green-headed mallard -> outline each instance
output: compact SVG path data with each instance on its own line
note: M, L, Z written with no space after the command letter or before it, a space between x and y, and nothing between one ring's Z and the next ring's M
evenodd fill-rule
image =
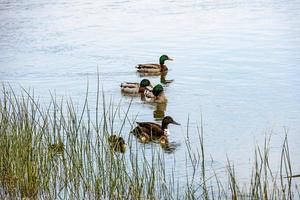
M144 93L145 89L147 88L151 90L152 88L152 86L149 80L148 79L144 79L139 83L127 82L121 83L120 88L121 86L121 91L126 93L135 94L140 93Z
M145 100L146 102L155 103L167 103L167 98L164 92L163 86L159 84L158 84L151 90L153 91L149 90L145 90L144 94L145 96Z
M159 137L168 135L168 125L170 124L181 125L172 119L174 118L167 116L163 118L162 123L161 125L151 122L137 122L136 121L137 125L131 132L138 138L146 136L150 138L157 138Z
M119 152L124 153L126 149L126 145L124 139L121 137L116 135L112 135L108 138L108 142L109 144L111 149L117 152Z
M165 61L168 60L173 60L173 59L166 55L162 55L159 59L159 64L138 64L136 67L138 72L147 73L151 73L164 72L168 71L168 69L166 65L165 66Z

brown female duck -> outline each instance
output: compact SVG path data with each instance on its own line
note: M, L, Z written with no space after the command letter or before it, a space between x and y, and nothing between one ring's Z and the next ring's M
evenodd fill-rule
M181 125L172 119L174 118L167 116L163 118L162 123L161 125L151 122L137 122L136 121L137 125L132 131L132 132L135 136L139 138L142 137L150 137L148 138L166 136L168 133L168 125L170 124Z

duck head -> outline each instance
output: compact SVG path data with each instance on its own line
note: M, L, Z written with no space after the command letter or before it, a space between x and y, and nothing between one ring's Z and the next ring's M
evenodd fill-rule
M151 84L149 80L147 79L142 79L140 83L140 87L144 87L151 86Z
M152 91L153 95L157 97L160 93L164 91L163 86L161 84L157 84L153 89Z
M168 60L172 61L173 59L166 55L162 55L161 57L160 55L159 61L160 65L164 65L165 61Z
M163 130L167 129L169 124L181 125L177 122L175 121L174 121L172 117L168 116L167 116L163 118L162 123L162 128Z

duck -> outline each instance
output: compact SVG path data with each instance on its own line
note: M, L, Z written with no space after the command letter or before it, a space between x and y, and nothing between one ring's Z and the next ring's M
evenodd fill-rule
M165 61L169 60L171 61L175 60L166 55L161 55L159 59L159 64L139 64L136 66L137 70L137 72L146 73L157 73L164 72L168 71L168 69L166 65L165 66Z
M161 136L159 139L159 143L162 149L167 153L173 153L176 149L178 146L178 144L171 142L170 144L168 137L164 135L165 136Z
M138 135L138 138L141 143L148 143L151 139L149 135L147 134L142 133Z
M167 103L167 101L168 101L166 96L164 92L163 86L161 84L157 84L152 90L146 90L144 91L145 101L149 103Z
M169 145L169 141L166 135L164 135L160 137L159 140L160 145L164 148L164 147L168 147Z
M108 142L109 144L111 149L114 151L124 153L126 149L126 145L124 139L121 137L114 134L110 136L109 135Z
M147 87L148 90L152 90L152 86L150 81L147 79L142 79L140 83L128 82L121 83L120 88L121 86L121 91L125 93L136 94L140 93L144 93Z
M144 137L151 138L149 139L161 138L162 136L166 136L169 134L168 129L168 125L171 124L180 125L180 124L173 120L174 119L170 116L167 116L163 118L162 123L161 125L156 123L150 122L136 122L137 124L137 126L131 131L135 136L139 138Z

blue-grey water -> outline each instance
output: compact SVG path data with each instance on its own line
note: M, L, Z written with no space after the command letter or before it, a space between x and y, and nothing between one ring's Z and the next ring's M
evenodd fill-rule
M262 0L251 1L235 0L216 1L212 0L166 1L129 0L101 1L59 0L55 1L35 0L0 0L0 80L19 90L21 86L27 89L34 89L35 96L44 101L50 100L50 92L59 97L71 97L78 105L83 104L88 81L91 102L95 102L95 96L97 81L97 71L99 71L100 83L108 98L112 98L117 103L122 99L122 107L126 110L131 98L121 96L119 85L124 81L138 81L142 78L136 73L134 66L139 63L157 62L160 54L168 54L176 60L167 64L170 69L166 77L175 81L165 87L169 101L165 112L183 125L170 127L172 141L178 144L176 151L171 154L166 154L166 159L170 161L169 168L175 167L179 177L185 166L186 149L184 141L188 115L190 120L190 138L198 138L196 127L203 117L205 149L209 161L212 156L215 169L226 166L227 155L235 164L235 168L241 179L249 177L255 144L263 144L266 135L272 134L270 157L270 165L276 170L279 163L285 129L288 133L290 151L294 172L300 172L300 55L300 1ZM155 106L146 104L135 98L132 103L129 114L131 118L138 114L138 121L154 121ZM128 137L129 126L127 123L122 136ZM160 77L150 77L152 82L159 83ZM193 148L199 147L199 142L191 142ZM176 166L172 164L175 156Z

